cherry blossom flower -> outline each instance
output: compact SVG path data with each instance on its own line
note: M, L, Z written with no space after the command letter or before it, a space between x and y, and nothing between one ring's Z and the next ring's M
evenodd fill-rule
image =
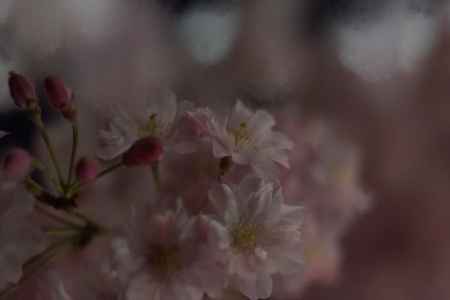
M246 177L239 186L232 188L224 184L217 185L210 190L209 197L217 217L211 223L222 237L220 247L228 250L228 269L231 287L239 291L250 299L263 299L271 296L273 280L272 275L277 274L288 274L300 271L303 263L302 244L300 231L303 218L303 209L299 206L291 206L284 204L281 188L253 177Z
M266 178L277 178L279 172L278 165L289 168L288 151L292 149L295 145L282 133L272 130L276 123L273 117L267 112L263 110L252 111L244 105L241 101L237 101L230 116L221 122L210 110L206 108L195 111L189 114L195 125L199 133L207 138L212 144L214 156L221 159L229 157L234 163L244 165L250 165L254 170L258 176Z
M124 110L116 108L112 117L107 120L106 127L101 129L98 133L99 148L97 154L102 160L110 160L122 154L126 151L138 140L149 137L158 138L162 143L166 152L171 151L180 152L189 151L189 145L182 142L178 138L177 122L179 121L185 110L184 106L189 106L189 104L184 102L178 104L175 94L171 92L165 92L163 96L148 101L143 109L135 114L133 116Z
M86 248L82 251L73 255L66 256L59 260L57 264L51 264L46 272L49 282L48 286L51 290L54 300L74 300L78 299L95 300L109 300L120 299L120 294L122 290L122 286L115 276L111 261L111 237L104 236L96 239ZM89 266L89 272L85 272L87 266Z
M299 290L314 281L324 284L331 284L339 276L341 260L341 239L355 221L369 209L371 201L371 196L364 188L361 182L360 166L361 160L358 149L350 142L337 135L330 124L322 120L317 120L303 125L296 121L288 123L285 127L292 132L301 130L302 134L297 136L296 144L304 151L296 151L291 158L295 171L290 173L283 181L285 194L290 203L298 203L300 199L306 210L304 233L305 249L305 271L303 275L303 285L298 284L300 280L284 279L285 290ZM284 119L289 121L289 111ZM286 287L291 284L292 288Z
M225 272L220 263L220 258L216 251L212 251L213 247L213 236L205 217L188 217L183 206L179 205L176 211L167 211L155 214L147 219L145 225L133 230L128 238L118 238L113 241L113 248L117 263L117 276L126 282L126 289L124 298L128 300L154 299L167 300L201 300L205 294L213 296L219 293L224 285Z
M318 122L311 125L311 127L305 135L309 140L309 144L317 158L308 166L310 181L308 187L304 189L303 194L306 190L305 205L308 207L319 226L320 230L323 235L333 235L338 238L344 234L352 222L365 212L370 208L371 198L370 194L361 183L361 157L358 150L354 145L343 139L338 137L328 124L322 122ZM290 183L295 187L297 179ZM291 194L291 199L299 198Z
M44 233L39 230L29 217L33 210L34 201L24 190L17 188L0 191L0 264L2 267L0 271L0 290L8 285L18 282L22 275L22 266L28 259L44 250L46 243L46 239Z

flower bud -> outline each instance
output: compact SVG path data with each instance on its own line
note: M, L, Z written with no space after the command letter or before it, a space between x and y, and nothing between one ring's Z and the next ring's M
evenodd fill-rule
M61 112L64 118L69 121L74 122L76 121L78 115L78 111L77 110L73 105L69 105L61 110Z
M11 97L12 97L16 105L20 108L26 108L30 106L30 104L37 103L37 97L35 87L33 83L23 75L11 71L9 74L9 78L8 83Z
M99 168L99 165L97 161L93 159L85 158L81 158L78 162L76 168L76 175L78 179L81 183L86 183L95 180L97 176Z
M50 76L45 79L44 84L45 91L47 96L50 103L55 109L60 110L64 109L71 104L72 96L72 91L65 86L64 82L60 79L55 77Z
M32 162L32 158L30 154L26 151L20 148L14 148L8 152L3 161L2 166L2 170L4 174L8 177L13 178L17 178L17 179L25 177L31 169Z
M130 167L134 166L145 165L150 165L156 162L161 159L163 152L163 146L158 138L150 137L146 137L135 142L128 151L124 153L123 158L123 164Z

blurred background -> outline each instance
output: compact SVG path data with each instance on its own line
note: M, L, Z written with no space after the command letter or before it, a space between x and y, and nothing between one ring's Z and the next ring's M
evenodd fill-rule
M341 138L353 144L361 156L361 183L371 196L370 210L355 219L342 236L339 269L332 279L311 281L294 299L378 299L448 299L450 294L450 131L450 5L444 0L196 0L0 0L0 129L13 133L1 143L1 151L12 145L33 148L34 133L25 116L15 110L7 89L8 70L15 70L39 81L52 73L64 79L75 92L77 103L94 119L100 107L114 103L131 104L138 99L150 97L157 89L170 88L181 98L208 105L229 107L238 98L276 113L280 120L280 126L291 129L290 136L301 142L303 124L324 119ZM57 127L62 121L49 109L45 113L48 122Z

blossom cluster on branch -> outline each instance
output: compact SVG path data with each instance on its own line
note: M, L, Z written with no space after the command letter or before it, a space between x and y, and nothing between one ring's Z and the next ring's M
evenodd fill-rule
M265 110L253 110L238 100L229 115L221 115L206 107L197 107L188 101L179 101L172 92L163 92L160 98L151 99L136 111L113 106L98 132L97 159L79 154L79 113L73 99L73 92L58 78L48 77L44 82L46 99L72 127L72 148L66 159L69 163L66 169L61 163L62 153L58 152L42 118L41 107L33 82L20 74L11 72L9 82L10 92L16 106L28 114L41 135L49 156L49 166L23 149L14 148L7 153L2 162L1 192L19 196L0 203L0 260L7 267L0 271L0 298L14 295L50 262L57 275L52 276L53 287L46 298L63 299L160 299L266 299L272 297L278 280L304 273L305 265L304 249L310 250L304 237L305 208L296 201L285 201L283 193L283 176L290 167L289 155L295 143L275 128L275 118ZM119 200L129 207L116 226L111 226L107 217L98 219L87 216L80 204L80 198L87 197L103 178L130 172L148 171L138 181L145 181L144 189L136 198L125 197ZM88 281L88 276L63 259L79 254L84 263L94 261L88 268L100 270L102 284L94 288L89 283L79 287L74 282ZM103 201L97 209L107 212L110 203ZM127 185L139 184L131 180Z

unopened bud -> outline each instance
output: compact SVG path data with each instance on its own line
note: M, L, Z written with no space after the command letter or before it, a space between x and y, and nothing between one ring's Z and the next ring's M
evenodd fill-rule
M72 92L64 83L61 79L54 77L50 76L45 79L44 84L46 94L49 102L54 108L58 110L62 110L67 107L71 105L72 96Z
M3 161L2 166L2 170L4 174L8 177L13 178L22 178L26 176L29 172L31 168L32 162L32 158L30 154L26 151L20 148L14 148L7 153Z
M78 114L78 112L76 108L71 104L70 105L62 109L61 112L64 118L72 122L75 122L77 118Z
M86 183L95 180L98 174L99 169L99 165L97 161L93 159L85 158L81 158L77 164L76 169L76 175L78 179L81 183Z
M128 151L124 153L123 158L123 164L130 167L134 166L145 165L151 165L161 159L163 152L163 146L158 138L151 137L147 137L139 140L133 144L133 145Z
M22 75L11 71L9 74L9 78L8 83L11 97L12 97L16 105L20 108L26 108L30 107L32 103L37 103L37 97L35 87L33 83L29 79Z

